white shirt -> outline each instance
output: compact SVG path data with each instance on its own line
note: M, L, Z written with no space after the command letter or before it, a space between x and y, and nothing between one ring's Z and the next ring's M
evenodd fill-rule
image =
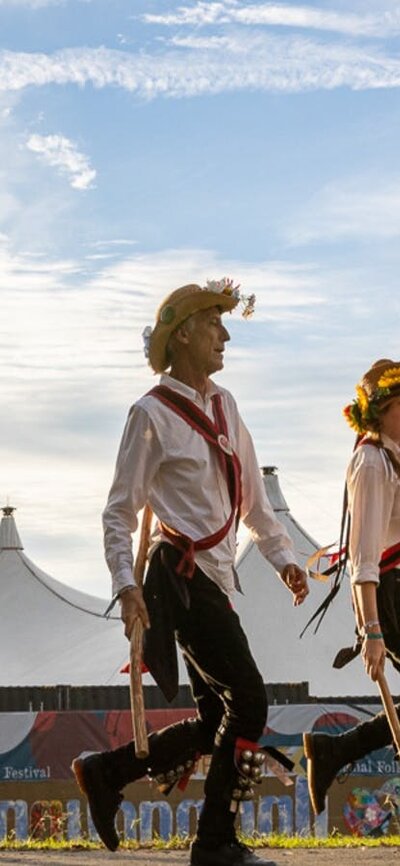
M379 562L384 549L400 542L400 479L388 457L382 449L369 445L357 447L347 470L347 481L351 519L349 548L352 583L359 583L367 581L379 583ZM386 435L382 435L382 444L392 452L400 461L400 447Z
M103 517L106 560L112 575L113 595L134 582L131 534L138 526L137 514L147 502L160 520L196 541L217 531L225 524L232 510L226 482L215 451L200 434L191 428L183 419L153 396L144 395L130 410L118 454L115 475ZM211 382L204 402L199 392L165 374L159 381L191 400L213 421L211 398L216 391L221 394L231 445L240 459L242 470L242 496L241 517L262 553L280 574L286 564L296 562L291 540L286 530L276 518L268 499L257 463L252 439L239 414L232 394ZM233 524L230 531L218 545L208 550L195 552L195 563L230 596L234 592L235 528ZM163 540L158 529L153 542Z

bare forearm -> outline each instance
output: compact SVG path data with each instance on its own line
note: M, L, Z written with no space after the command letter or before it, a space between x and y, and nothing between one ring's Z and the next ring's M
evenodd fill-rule
M359 584L353 584L352 588L357 622L360 633L363 635L362 656L367 674L375 681L384 670L385 658L385 645L379 621L377 604L376 583L367 581Z
M353 584L352 588L356 619L358 627L361 631L367 624L368 630L372 630L380 631L376 589L377 584L369 581L357 584Z

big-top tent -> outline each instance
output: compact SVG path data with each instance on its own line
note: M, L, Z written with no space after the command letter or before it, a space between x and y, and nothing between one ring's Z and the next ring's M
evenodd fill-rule
M69 685L104 685L127 684L127 676L118 672L129 656L129 649L117 611L110 619L104 619L104 613L110 601L91 596L75 590L45 574L26 556L17 530L12 508L3 508L3 516L0 526L0 686Z
M119 672L129 656L129 646L124 636L117 606L108 620L103 616L109 601L82 593L48 576L25 555L13 514L14 509L6 507L0 526L0 686L103 685L126 685L129 677ZM338 649L353 642L354 628L347 583L343 586L316 635L310 629L300 641L299 634L308 618L328 591L329 586L312 581L310 597L302 608L293 608L290 595L272 568L259 553L253 541L249 537L239 548L237 568L244 595L236 595L234 603L248 635L249 641L265 682L309 682L309 693L314 696L376 695L376 688L364 672L362 662L358 658L341 671L332 670L332 660ZM264 470L264 481L273 508L292 536L299 561L302 565L318 546L293 518L280 490L278 478L273 469ZM186 671L180 659L180 683L187 683ZM387 665L392 687L396 690L396 678ZM145 683L154 682L146 674Z

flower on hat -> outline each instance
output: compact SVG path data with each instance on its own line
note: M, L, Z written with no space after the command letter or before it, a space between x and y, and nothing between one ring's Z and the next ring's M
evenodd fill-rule
M208 280L206 284L203 288L203 290L208 291L227 294L234 297L238 299L240 298L239 290L240 284L234 286L234 280L224 277L219 280Z
M365 431L364 425L362 420L361 411L357 400L354 400L352 403L345 406L343 410L343 414L346 420L350 427L356 431L359 435L363 434Z
M243 307L242 314L243 318L247 319L253 315L255 306L256 298L255 294L251 294L250 296L245 296L239 293L240 284L234 286L234 282L232 279L224 277L219 280L208 280L203 290L227 294L236 298L239 300Z
M150 357L149 356L150 343L150 339L152 331L152 327L148 325L144 329L142 333L142 335L144 346L144 353L146 358Z
M390 389L396 385L400 384L400 367L396 366L385 371L378 381L378 390L386 389Z
M356 385L357 400L361 414L361 416L365 416L368 412L369 406L369 402L367 393L362 385Z
M254 294L247 296L241 295L239 291L240 284L234 285L234 280L230 278L224 277L219 280L208 280L205 286L201 287L200 292L212 292L218 294L223 294L233 298L240 302L242 306L242 314L243 318L247 319L253 315L255 306L256 298ZM169 303L161 309L159 316L161 322L165 325L171 324L175 316L175 310ZM145 358L149 358L151 337L153 332L152 326L147 325L142 332ZM218 305L217 299L215 304Z

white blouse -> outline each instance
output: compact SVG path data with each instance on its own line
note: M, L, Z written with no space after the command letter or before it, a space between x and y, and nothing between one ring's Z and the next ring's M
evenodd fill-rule
M122 438L113 482L103 517L106 559L112 576L114 594L133 582L133 565L131 533L136 530L138 523L137 514L148 500L156 516L168 525L196 540L218 531L230 515L231 505L226 482L214 449L181 418L153 396L144 395L131 409ZM285 528L276 517L267 497L251 437L240 416L232 394L211 382L204 402L198 392L167 375L161 375L161 382L196 403L209 417L213 418L211 398L216 391L221 394L229 435L229 439L241 462L242 472L242 493L241 518L251 533L261 552L280 574L286 564L297 562L292 542ZM230 596L234 590L234 563L236 552L236 532L233 524L230 531L218 545L208 550L195 552L195 563ZM153 540L156 544L163 537L157 533Z
M386 453L381 449L372 445L363 445L356 449L347 470L347 484L351 519L349 553L351 577L352 583L362 583L368 581L379 583L379 561L384 550L400 541L400 479ZM382 435L382 444L391 451L400 463L400 447L386 435Z

